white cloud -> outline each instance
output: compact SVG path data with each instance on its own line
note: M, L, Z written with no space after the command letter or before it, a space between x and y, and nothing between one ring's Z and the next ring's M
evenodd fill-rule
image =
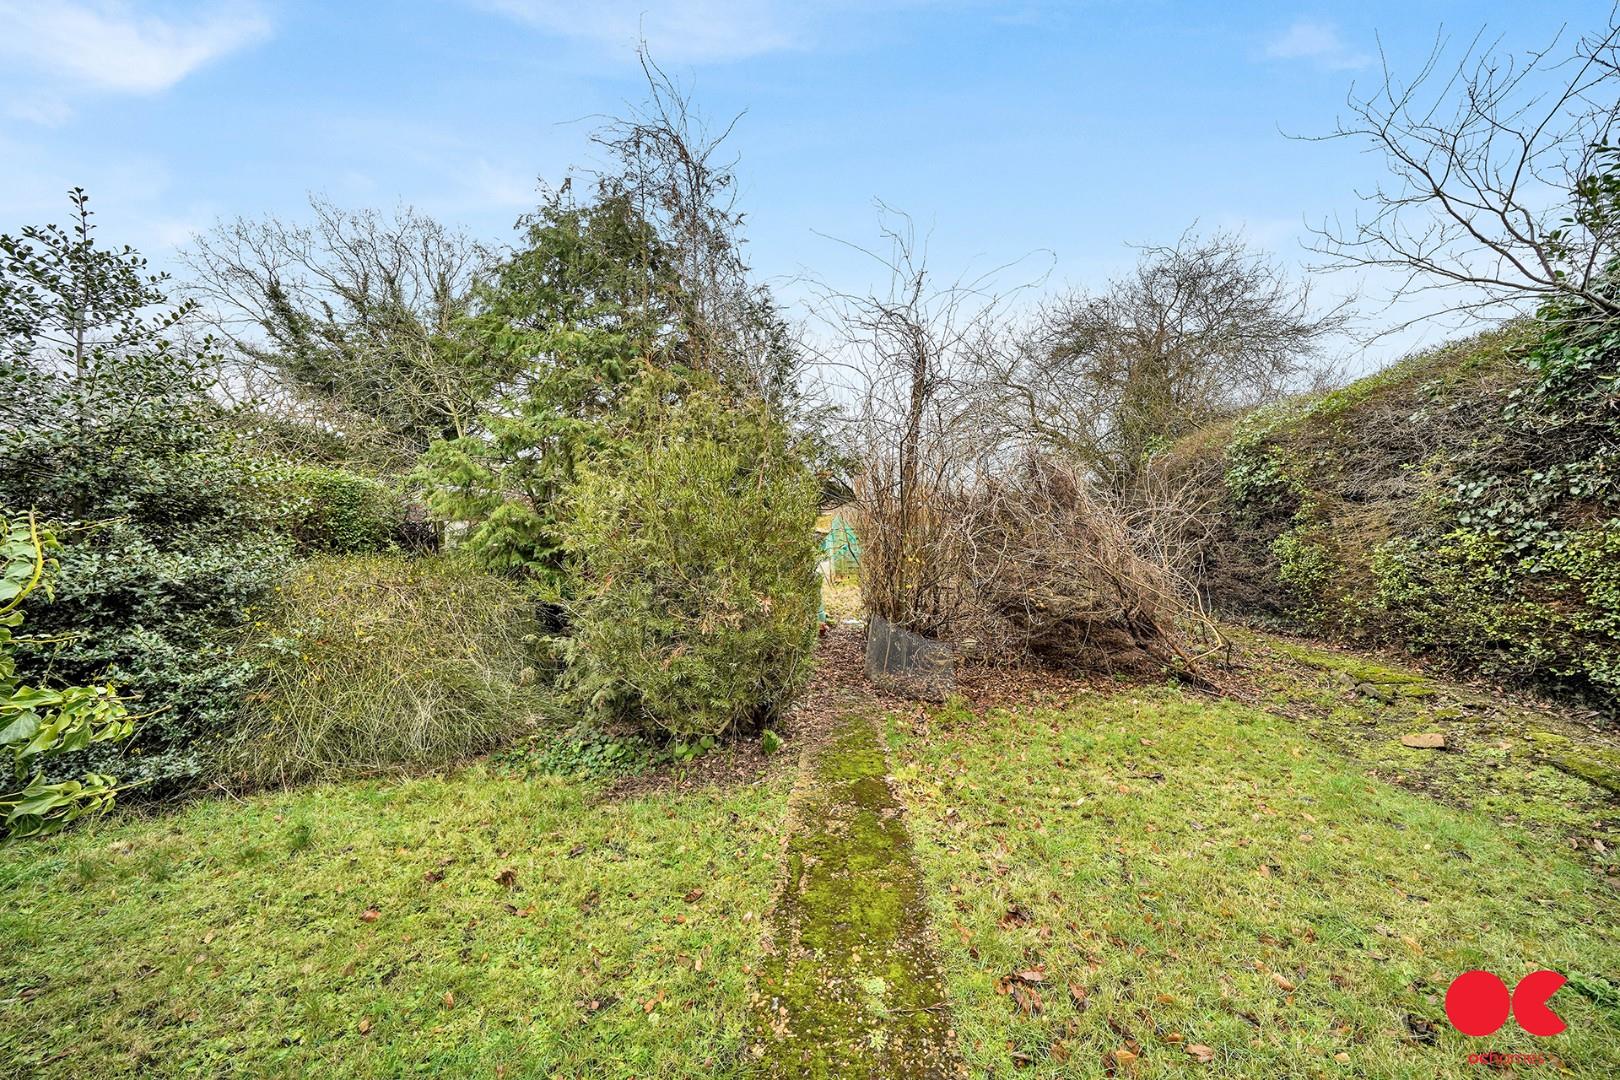
M44 127L55 127L66 123L73 115L71 106L59 97L45 94L24 92L6 95L4 110L6 116Z
M1287 60L1307 60L1327 70L1343 70L1364 67L1373 60L1369 54L1355 50L1343 40L1337 27L1330 23L1299 19L1267 43L1265 54L1268 58Z
M0 57L7 65L30 69L73 90L98 90L142 94L164 91L200 67L228 53L265 38L270 24L256 8L241 6L216 7L163 16L136 12L130 4L111 0L0 0Z
M575 0L477 0L482 7L509 15L551 33L592 42L614 49L629 49L645 38L655 56L664 61L691 62L734 60L800 46L808 30L805 5L769 0L679 0L602 0L584 5Z
M482 204L508 209L532 207L538 200L538 181L534 176L520 170L500 166L480 157L472 163L471 168L463 174L466 185Z

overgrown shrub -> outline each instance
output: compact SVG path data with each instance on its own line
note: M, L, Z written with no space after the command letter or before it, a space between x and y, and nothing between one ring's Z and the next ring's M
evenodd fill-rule
M296 568L262 606L256 606L241 652L258 670L215 767L218 777L231 786L249 788L445 766L495 747L527 729L537 712L531 604L516 587L447 556L415 557L375 554L317 557Z
M52 832L83 816L109 810L116 796L117 782L112 776L91 772L78 779L53 781L45 774L50 762L74 751L127 738L133 726L127 710L111 685L74 687L27 685L17 678L13 654L15 629L23 623L22 604L31 596L50 592L56 542L50 532L41 530L32 515L9 519L0 512L0 840Z
M1280 534L1272 543L1272 551L1277 559L1279 580L1304 611L1317 614L1320 597L1331 587L1335 564L1325 547L1314 535L1308 525L1302 523Z
M56 764L64 773L110 772L155 791L189 781L202 772L206 743L225 729L251 670L222 637L241 622L244 608L274 582L284 551L263 520L261 477L226 434L208 393L215 360L205 343L184 345L170 339L189 309L163 309L165 295L137 253L97 248L81 192L74 229L25 229L20 237L0 236L0 467L0 502L51 522L61 542L55 600L30 617L32 643L18 644L18 676L35 683L118 684L141 719L131 740L117 747L98 743Z
M784 428L761 406L729 404L714 392L695 392L673 406L663 394L647 393L625 410L615 449L584 468L569 500L565 533L577 565L565 681L575 698L606 719L624 720L682 738L753 730L772 719L805 681L817 632L818 590L814 531L818 487L802 460L791 451Z
M353 553L384 551L394 544L406 516L401 492L382 481L344 469L317 465L290 465L273 470L272 477L277 496L276 512L280 526L302 550L310 552Z
M251 477L193 413L196 403L135 396L83 427L49 408L46 394L32 425L0 440L0 489L11 504L31 507L54 524L62 543L54 600L31 619L31 641L18 648L18 671L33 682L118 683L141 717L136 734L120 747L93 746L67 768L107 772L163 790L201 775L207 743L228 725L252 668L231 650L226 633L243 621L243 610L272 585L282 563L282 547L259 520Z
M613 412L643 377L667 378L671 297L680 291L670 276L675 268L655 227L630 198L604 190L602 200L580 205L553 195L524 223L528 244L496 267L480 292L479 312L470 327L492 366L508 371L506 394L483 405L466 434L430 444L417 469L431 517L460 531L459 547L483 567L533 578L564 592L570 585L565 529L559 517L580 463L595 457Z

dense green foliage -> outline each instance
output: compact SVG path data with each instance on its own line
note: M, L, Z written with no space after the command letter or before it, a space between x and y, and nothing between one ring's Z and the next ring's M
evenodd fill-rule
M117 789L114 777L94 772L75 780L50 781L44 771L50 761L72 751L127 738L133 726L126 708L111 686L58 687L25 685L18 679L13 654L16 628L23 623L22 603L33 594L50 591L51 557L57 546L53 535L41 530L31 515L9 521L0 514L0 763L0 840L51 832L85 815L103 812L112 806Z
M479 416L473 433L429 446L419 473L427 485L429 508L440 521L469 523L460 545L484 566L536 576L554 587L564 587L565 540L559 529L558 507L581 462L593 455L601 443L601 425L644 368L639 360L653 355L669 321L664 299L670 288L661 268L661 247L655 233L622 196L580 206L554 197L527 221L527 246L499 265L480 293L481 310L470 331L495 366L519 372L506 393Z
M17 669L24 679L82 684L113 681L136 702L141 722L114 769L109 746L92 746L71 765L116 773L125 781L186 781L202 773L205 743L225 728L250 670L221 636L274 580L284 544L266 529L263 478L220 429L217 408L208 397L212 359L207 345L181 346L169 337L189 311L183 306L150 319L146 312L165 303L161 279L147 276L138 254L97 248L81 194L75 229L25 229L20 238L0 237L0 374L8 389L0 403L0 504L37 513L62 539L55 602L40 609L30 625L37 639L17 649Z
M699 355L717 343L714 325L695 326L688 281L676 274L669 242L616 182L605 182L592 202L577 204L556 196L528 221L527 245L498 267L481 293L474 338L516 377L465 436L431 445L418 471L432 512L477 564L531 582L559 615L560 686L592 716L686 739L752 730L773 716L803 681L815 630L813 524L817 491L796 447L754 386L726 382L727 365ZM753 328L774 325L761 314Z
M1510 392L1506 406L1468 454L1457 457L1436 496L1438 522L1431 533L1392 539L1375 554L1381 606L1403 614L1410 638L1423 647L1451 653L1495 674L1549 677L1587 686L1609 701L1620 701L1620 412L1615 406L1620 389L1620 329L1589 326L1578 313L1565 310L1544 314L1541 338L1527 351L1528 378Z
M1281 617L1332 635L1373 643L1397 644L1497 677L1562 685L1612 703L1620 700L1620 477L1620 414L1614 407L1620 351L1615 333L1572 309L1548 310L1538 319L1422 354L1335 392L1244 416L1226 435L1166 456L1160 467L1197 475L1206 486L1219 485L1217 536L1203 547L1198 572L1212 599L1226 610Z
M714 392L698 392L671 406L662 394L650 394L630 409L616 448L586 468L568 503L567 533L580 569L571 608L573 636L567 646L567 682L577 697L602 715L632 720L682 737L754 730L786 703L808 675L818 604L814 527L818 491L812 475L790 446L785 431L763 406L737 407Z
M536 711L533 616L522 594L510 584L444 556L354 555L316 558L299 565L276 589L273 598L256 607L240 653L257 671L216 768L221 779L236 787L283 785L350 775L447 766L509 740L530 726Z
M317 465L289 465L272 470L272 480L279 496L276 511L278 528L288 534L302 551L348 553L383 551L393 544L405 517L402 496L397 489L380 480L344 469Z

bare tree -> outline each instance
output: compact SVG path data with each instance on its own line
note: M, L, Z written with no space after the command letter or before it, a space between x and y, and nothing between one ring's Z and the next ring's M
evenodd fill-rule
M346 211L313 196L309 222L289 223L273 218L225 222L194 242L186 257L193 274L192 294L232 348L234 363L225 386L271 414L371 438L393 439L406 456L420 451L433 436L464 434L485 394L489 377L469 362L469 350L454 340L460 318L468 311L473 281L487 259L482 249L466 237L407 207L388 217L371 210Z
M678 294L673 299L682 340L677 343L681 361L695 369L707 371L770 402L780 402L794 392L798 355L769 288L754 280L743 252L745 215L736 205L736 157L725 146L741 115L711 127L692 105L690 95L656 64L643 44L638 53L647 86L647 98L620 117L611 118L592 136L617 162L617 170L599 178L603 195L626 195L643 219L653 223L676 263L672 276Z
M934 554L949 523L935 514L934 494L954 482L975 352L995 336L1011 294L997 291L994 283L1004 266L969 280L936 281L928 269L926 245L909 217L880 205L882 249L849 246L872 260L885 280L879 288L863 295L816 286L818 297L811 314L824 342L818 350L822 372L842 372L849 380L834 392L850 402L843 440L857 471L852 485L862 522L863 592L868 609L898 625L926 634L939 633L959 602L944 565Z
M833 362L857 374L851 440L858 465L852 486L862 544L862 593L868 611L904 629L948 641L960 654L992 661L1043 660L1084 665L1151 662L1193 675L1198 659L1192 636L1213 631L1191 590L1132 523L1106 491L1098 490L1095 474L1050 456L1028 426L999 410L998 386L985 373L1003 369L1021 341L1008 314L1019 291L995 287L1007 266L976 278L935 283L910 221L900 214L884 220L887 251L868 252L886 272L888 291L863 295L825 291L817 313L831 331Z
M983 352L980 383L1004 425L1024 432L1034 448L1074 462L1118 487L1128 485L1150 453L1223 413L1269 401L1294 390L1320 370L1324 347L1346 323L1347 307L1342 303L1325 311L1314 310L1309 283L1296 283L1280 267L1228 232L1202 236L1189 231L1173 244L1144 247L1136 268L1099 294L1075 293L1046 305L1036 325L1015 350Z
M1348 224L1331 220L1315 231L1314 250L1326 258L1325 267L1386 270L1397 275L1391 299L1434 293L1427 315L1500 311L1510 315L1559 297L1581 301L1608 317L1620 313L1620 301L1601 281L1617 252L1620 224L1612 215L1583 212L1583 189L1600 169L1620 116L1620 24L1612 10L1607 25L1565 48L1562 35L1545 49L1518 55L1501 51L1501 41L1475 36L1456 62L1447 62L1448 43L1442 38L1409 82L1394 74L1385 59L1380 87L1367 97L1350 94L1348 117L1323 139L1351 140L1385 157L1392 179L1361 195L1368 209Z

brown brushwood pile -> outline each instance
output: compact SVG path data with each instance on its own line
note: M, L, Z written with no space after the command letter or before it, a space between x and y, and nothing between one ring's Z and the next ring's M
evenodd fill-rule
M1127 507L1113 460L1100 444L1089 454L1052 434L1029 395L1042 395L1020 375L1051 368L1046 339L1034 337L1004 310L1008 297L979 280L939 283L929 275L908 219L886 230L890 253L869 252L892 272L888 295L826 294L822 318L838 343L828 365L857 373L846 438L854 468L851 486L862 548L861 585L866 611L900 630L950 643L960 658L995 664L1034 660L1075 669L1116 671L1164 668L1201 683L1200 663L1224 644L1193 589L1174 567L1173 547L1193 542L1186 533L1199 520L1177 498ZM1054 399L1050 407L1076 423L1118 413L1119 402L1093 401L1086 412Z
M1193 589L1164 561L1148 554L1116 508L1091 493L1085 476L1073 467L1045 458L1034 458L966 487L954 498L951 512L962 523L952 565L962 595L961 628L980 648L997 655L1027 656L1067 666L1115 666L1139 653L1177 670L1191 672L1215 638L1214 627L1198 608Z
M1111 500L1100 496L1080 469L1046 457L1033 456L992 469L981 464L953 480L936 471L909 503L904 529L898 519L900 506L869 471L857 487L863 530L863 588L869 609L917 632L949 641L965 658L994 662L1031 660L1074 669L1129 671L1161 666L1196 679L1201 664L1222 642L1201 608L1194 590Z

